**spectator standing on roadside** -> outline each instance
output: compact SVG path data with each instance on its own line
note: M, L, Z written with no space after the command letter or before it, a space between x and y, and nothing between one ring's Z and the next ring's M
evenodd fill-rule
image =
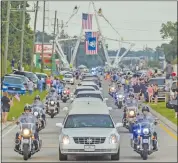
M158 101L158 85L156 84L153 85L153 89L154 95L153 94L154 97L154 101L156 105Z
M46 82L47 89L49 92L51 85L51 81L50 77L47 77Z
M11 64L12 72L14 70L15 66L15 61L16 60L12 59Z
M167 64L165 69L166 73L166 79L170 79L171 75L173 71L173 67L170 62L169 60L168 63L169 64Z
M149 102L150 104L152 102L153 94L154 93L153 90L152 86L149 84L147 89Z
M175 118L177 118L178 110L178 105L175 105L174 107L175 111ZM176 102L176 104L177 104L178 98L178 90L177 88L176 93L177 93L175 98Z
M43 82L41 78L39 78L38 84L38 88L41 93L43 90Z
M28 90L30 95L32 95L34 87L34 82L33 84L32 80L29 80L28 85Z
M1 106L2 112L2 123L6 125L8 114L10 110L10 108L12 104L12 97L11 100L8 96L8 93L7 92L3 92L3 97L1 98L2 108Z

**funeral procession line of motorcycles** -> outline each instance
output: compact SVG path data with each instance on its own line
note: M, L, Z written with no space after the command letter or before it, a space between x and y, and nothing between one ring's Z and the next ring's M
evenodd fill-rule
M65 103L70 97L70 92L69 88L65 88L61 91L54 87L52 87L49 93L46 98L45 104L41 101L39 96L36 96L33 105L25 105L24 112L18 120L17 123L20 127L20 131L16 133L15 146L14 152L15 151L22 155L24 160L28 160L31 156L40 150L42 146L42 141L39 136L39 132L45 128L47 124L46 123L46 113L52 118L60 112L60 99ZM130 140L132 149L139 154L145 161L150 154L158 150L157 134L154 127L157 123L157 119L152 118L152 116L148 116L149 112L149 108L145 106L142 109L142 115L139 114L139 105L138 101L135 97L132 89L127 90L127 91L123 89L121 84L114 84L109 86L109 94L115 99L115 103L118 109L123 109L123 120L122 118L123 127L126 127L130 132L132 136ZM101 86L101 82L99 85Z

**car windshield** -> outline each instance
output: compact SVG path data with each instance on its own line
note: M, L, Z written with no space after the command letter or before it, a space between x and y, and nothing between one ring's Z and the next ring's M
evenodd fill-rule
M96 90L100 90L99 89L97 85L83 85L86 86L90 86L96 89Z
M158 84L158 86L161 85L165 85L165 79L150 79L149 82L149 84Z
M64 77L67 78L72 78L72 75L68 74L65 74Z
M37 74L38 79L39 78L43 78L46 79L48 77L45 75L41 74Z
M23 83L22 79L18 78L8 77L4 77L4 82L12 84L22 84Z
M97 94L87 93L89 94L85 93L87 94L79 94L75 97L78 98L82 98L87 97L98 98L102 100L103 102L103 99L101 95L102 94Z
M104 115L88 114L78 114L74 115L69 115L65 123L64 128L114 128L114 125L110 116L108 115Z
M78 92L83 91L96 91L93 89L85 88L87 89L76 89L74 93L75 96L76 94L77 96Z

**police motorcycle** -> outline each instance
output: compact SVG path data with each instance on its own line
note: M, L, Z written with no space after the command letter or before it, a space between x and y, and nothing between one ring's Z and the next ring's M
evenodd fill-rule
M130 132L132 132L133 125L134 125L136 120L136 116L139 115L138 110L138 105L136 101L137 100L131 100L133 101L129 100L126 100L125 107L124 105L124 109L123 113L124 111L123 118L123 127L127 127L125 128L129 129Z
M124 105L125 101L124 100L125 96L125 92L121 90L121 91L116 92L114 96L116 107L117 105L118 109L121 109Z
M59 96L60 94L62 98L62 93L64 89L64 88L61 84L59 87L58 85L57 92Z
M14 151L22 155L24 160L28 160L33 155L37 152L40 151L42 144L42 139L41 141L37 133L36 128L37 123L35 119L33 117L29 117L24 114L27 114L25 113L24 112L18 122L16 122L17 126L18 124L19 126L20 131L16 134L15 143L15 147ZM32 115L33 116L31 113L26 113Z
M33 115L37 118L38 122L38 131L40 131L45 128L46 124L46 121L44 117L45 116L43 108L41 108L41 107L37 105L33 105L32 108Z
M67 89L65 89L63 90L61 99L64 103L68 102L66 101L69 100L70 96L70 92L69 88Z
M59 107L59 102L57 98L58 97L51 96L49 97L48 98L46 104L46 115L47 113L50 117L51 115L51 118L55 118L53 117L59 113L60 105Z
M148 156L149 154L150 156L153 152L157 151L158 145L157 137L153 134L154 125L158 124L157 123L156 120L154 123L149 121L150 120L142 120L144 121L137 122L133 129L133 138L131 140L131 146L134 150L135 151L144 159L142 160L147 160Z
M113 83L112 85L109 85L109 96L110 94L113 98L116 92L116 87Z

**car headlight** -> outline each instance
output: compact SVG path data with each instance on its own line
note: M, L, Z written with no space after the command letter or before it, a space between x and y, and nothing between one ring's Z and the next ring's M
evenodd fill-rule
M123 98L123 95L119 95L119 98Z
M54 105L55 102L54 101L50 101L50 104L53 105Z
M73 79L69 80L72 82L73 82Z
M70 140L69 141L69 136L65 135L64 137L63 135L62 142L62 143L66 145L69 144Z
M30 130L28 129L24 129L23 132L24 135L29 135L30 134Z
M38 112L34 112L34 116L38 116Z
M113 144L117 143L117 136L115 135L111 135L109 140L111 144Z
M143 130L143 134L148 134L149 133L149 129L148 128L144 128Z
M23 91L27 89L23 88L21 88L22 91L23 89Z
M130 111L129 114L130 116L134 116L135 112L134 111Z

